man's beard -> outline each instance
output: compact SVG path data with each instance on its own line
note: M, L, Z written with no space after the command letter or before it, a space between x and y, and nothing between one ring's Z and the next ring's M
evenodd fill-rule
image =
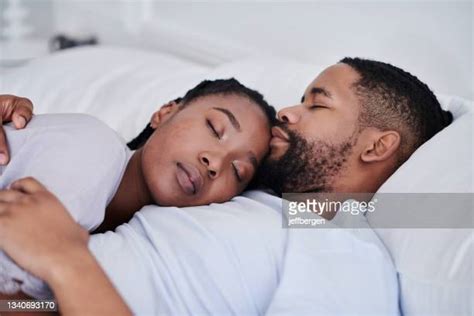
M285 131L289 137L289 145L286 152L279 158L275 160L269 158L264 162L259 171L259 182L264 185L270 188L278 194L287 193L320 192L333 192L333 183L345 166L348 157L352 150L354 137L353 135L343 142L339 144L332 144L320 140L309 142L299 134L288 129L284 124L278 126Z

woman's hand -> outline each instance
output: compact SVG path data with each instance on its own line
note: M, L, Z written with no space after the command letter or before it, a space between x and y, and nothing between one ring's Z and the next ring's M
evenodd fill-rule
M12 121L14 125L17 129L21 129L25 127L32 117L33 113L33 104L29 99L16 96L12 95L0 95L0 165L6 165L9 161L9 152L7 144L3 127L3 123L6 123Z
M52 277L50 274L52 266L57 266L65 263L71 255L75 254L80 250L87 251L88 232L76 223L57 198L47 190L37 181L32 178L25 178L13 183L10 190L0 190L0 247L21 266L41 279L48 280Z
M0 191L0 247L18 264L27 270L48 283L55 295L61 314L66 315L131 315L130 311L88 249L87 244L89 236L88 232L76 223L57 198L35 179L31 178L26 178L17 181L11 185L11 189Z

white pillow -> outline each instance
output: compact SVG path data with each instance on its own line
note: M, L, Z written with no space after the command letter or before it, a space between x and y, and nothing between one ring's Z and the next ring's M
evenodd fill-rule
M457 97L439 96L442 107L452 112L454 118L452 123L415 151L411 157L385 182L378 192L382 193L391 192L424 192L429 193L474 192L473 187L473 124L474 102Z
M33 102L36 114L47 113L87 113L99 118L121 134L128 141L145 127L154 111L165 103L182 95L202 80L210 69L163 53L142 51L134 48L102 47L84 47L65 50L33 61L19 68L0 76L0 93L8 93L29 97Z
M235 77L243 84L249 87L257 90L264 95L265 99L278 110L288 106L291 106L299 103L307 86L326 66L320 65L315 65L303 64L298 62L276 58L268 58L264 59L258 58L253 58L222 65L208 74L208 78L224 78Z
M376 231L390 251L398 272L401 291L401 309L405 315L473 315L473 274L474 250L473 215L474 205L472 201L473 183L473 102L453 97L441 97L442 106L453 112L454 122L419 148L386 182L378 191L378 195L392 192L425 193L471 193L470 209L465 218L456 218L456 220L464 222L470 229L382 229L388 217L383 208L367 215L370 224ZM422 217L435 216L440 223L453 221L452 216L460 216L459 213L454 214L454 207L432 215L429 209L423 208L416 209ZM400 216L407 210L400 209Z

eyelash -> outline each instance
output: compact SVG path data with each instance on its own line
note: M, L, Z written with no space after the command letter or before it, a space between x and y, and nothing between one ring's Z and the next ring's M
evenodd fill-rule
M315 110L319 108L326 108L324 106L316 105L312 105L308 108L311 110Z
M242 180L239 174L237 169L233 163L232 165L234 172L235 176L236 176L238 181L241 182L242 182Z
M206 120L206 122L209 129L210 127L211 132L213 133L215 137L219 139L221 138L219 134L214 127L210 121L211 120Z
M217 131L216 131L214 127L210 121L211 120L206 120L206 123L208 127L216 138L220 139L221 138ZM233 171L238 181L238 182L242 182L242 178L241 178L237 169L233 163L232 165Z

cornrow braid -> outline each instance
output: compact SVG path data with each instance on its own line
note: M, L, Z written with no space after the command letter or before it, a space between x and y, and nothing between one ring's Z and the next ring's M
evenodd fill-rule
M181 107L186 106L196 99L211 95L236 95L248 98L253 103L261 109L266 115L269 125L272 126L276 121L276 111L273 106L269 105L262 95L257 91L249 88L243 85L233 77L229 79L207 80L200 82L197 86L190 90L182 97L175 99L174 102L179 103ZM132 150L136 150L143 146L154 131L149 122L144 129L133 139L126 145Z

